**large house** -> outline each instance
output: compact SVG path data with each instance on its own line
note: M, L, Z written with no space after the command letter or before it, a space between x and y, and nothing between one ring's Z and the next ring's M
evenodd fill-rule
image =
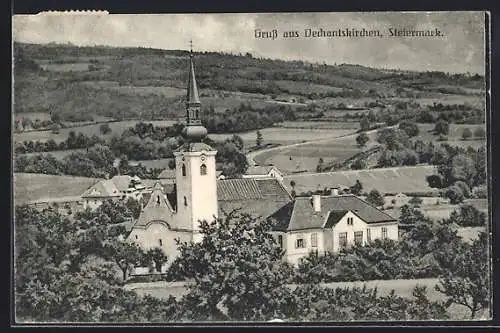
M201 108L195 77L192 55L189 60L189 77L186 107L186 126L183 132L185 142L175 153L175 169L168 172L168 176L172 181L163 182L159 179L153 187L150 198L131 230L129 239L146 249L160 246L168 257L170 262L178 255L175 239L198 242L202 239L198 224L202 220L211 220L235 209L265 218L275 219L278 223L273 233L286 251L286 258L293 264L313 250L323 251L335 251L354 242L365 243L376 238L386 238L398 239L397 221L393 218L355 196L343 196L335 195L328 197L314 196L310 198L293 198L283 185L279 177L273 176L246 177L238 179L218 179L215 158L217 151L201 141L207 136L207 130L202 126L200 118Z

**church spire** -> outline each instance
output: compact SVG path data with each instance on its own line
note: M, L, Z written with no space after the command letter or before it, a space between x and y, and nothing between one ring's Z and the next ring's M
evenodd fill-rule
M198 93L194 68L192 45L192 41L190 41L189 70L186 103L186 127L183 133L186 139L191 142L200 142L207 134L206 128L201 125L201 104Z
M192 41L190 41L190 45L191 49L190 48L189 63L189 74L187 94L187 107L194 106L198 106L201 104L199 98L196 80L194 68L193 57L192 45Z

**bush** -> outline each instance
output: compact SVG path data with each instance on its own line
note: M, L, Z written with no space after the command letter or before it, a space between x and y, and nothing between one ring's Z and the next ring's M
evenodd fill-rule
M436 135L448 135L449 133L449 124L447 121L443 120L439 120L436 124L434 128L434 131Z
M478 138L479 139L484 139L485 137L485 129L482 127L477 127L474 131L474 137Z
M458 187L462 190L462 192L465 198L470 198L471 194L471 191L468 185L463 181L457 181L453 184Z
M471 138L472 137L472 133L470 129L469 128L465 128L463 131L462 135L462 139L465 140L467 140Z
M473 188L472 192L472 196L475 198L487 198L488 196L488 191L486 185L481 185L483 186L478 186Z
M457 204L463 202L464 198L464 194L461 188L455 185L454 185L445 190L445 197L449 199L451 204Z

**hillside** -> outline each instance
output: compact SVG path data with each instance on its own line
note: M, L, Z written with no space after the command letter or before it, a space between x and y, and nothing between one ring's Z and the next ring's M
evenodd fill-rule
M53 44L43 45L14 43L15 67L15 114L25 114L34 112L57 114L66 120L90 120L98 115L118 119L130 118L153 119L174 119L182 115L184 91L187 72L186 51L139 48L81 47ZM234 107L245 101L257 107L286 102L294 107L306 105L312 102L325 108L336 106L340 102L347 104L364 104L381 99L422 99L431 104L436 101L446 101L451 96L467 103L480 105L483 89L484 77L477 75L456 74L450 75L439 72L411 72L385 71L354 65L343 64L335 66L317 65L299 61L285 61L253 58L250 54L240 55L204 52L196 54L196 72L204 107L213 107L217 110Z

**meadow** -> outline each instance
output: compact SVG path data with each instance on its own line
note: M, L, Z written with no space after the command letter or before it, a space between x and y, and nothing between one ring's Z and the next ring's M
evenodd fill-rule
M99 181L101 179L93 178L66 176L61 176L40 174L20 173L14 173L13 178L14 203L16 205L36 200L40 200L48 198L74 197L82 194L87 189Z
M355 129L345 129L301 128L271 127L259 130L263 136L263 144L275 144L286 145L298 143L306 141L336 137L348 134L353 133ZM241 133L234 133L242 138L247 148L250 147L255 146L256 142L256 134L257 130ZM231 137L234 134L209 134L210 138L216 141L222 141Z
M295 191L298 193L318 190L318 188L333 187L340 185L347 186L351 186L355 184L356 180L360 180L363 186L363 191L368 192L374 188L383 193L428 192L434 190L427 185L426 177L435 173L435 167L426 165L415 166L388 168L343 171L320 173L307 173L288 175L284 177L284 185L291 191L290 181L295 181Z
M121 135L122 132L140 122L139 120L124 120L126 121L114 122L109 122L108 124L112 131L106 135L102 135L100 132L100 126L103 125L98 123L68 128L63 128L59 130L59 133L53 133L49 130L45 131L32 131L17 133L13 133L14 142L18 142L27 140L30 141L36 141L38 140L42 142L52 139L57 142L65 141L69 136L69 132L73 131L77 134L80 132L88 136L96 135L102 137L110 137L114 135ZM156 121L145 121L156 126L170 126L176 123L176 120L160 120Z

